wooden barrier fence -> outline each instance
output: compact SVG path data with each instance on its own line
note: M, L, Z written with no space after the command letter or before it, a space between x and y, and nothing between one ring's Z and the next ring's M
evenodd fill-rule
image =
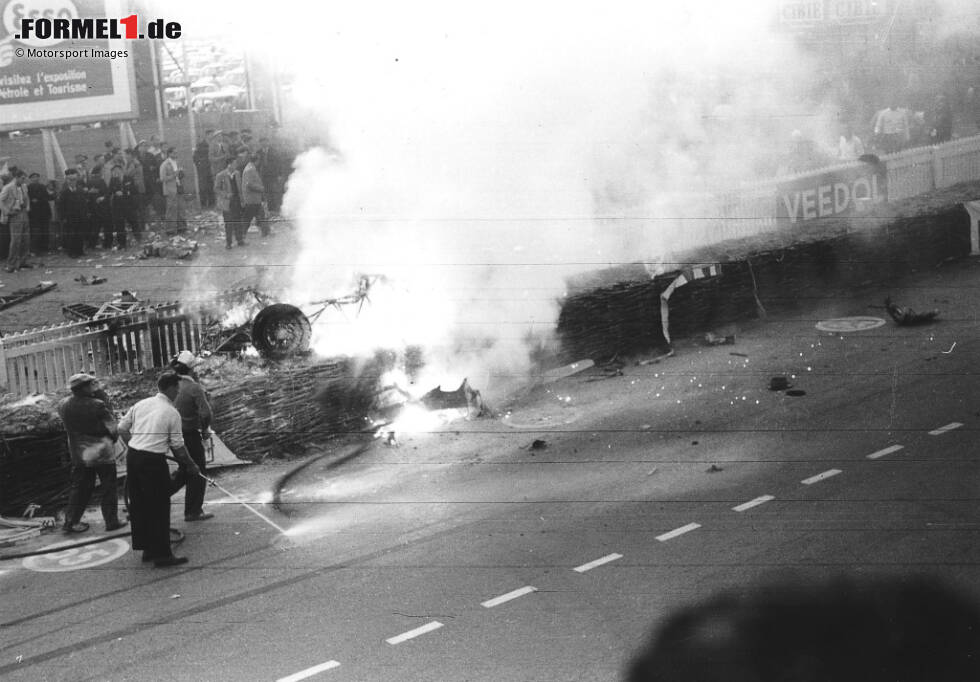
M18 395L49 392L64 388L70 376L79 372L87 372L102 377L164 367L179 350L186 349L195 352L200 348L201 326L197 318L181 312L176 302L138 309L100 320L64 324L21 332L0 338L0 390Z

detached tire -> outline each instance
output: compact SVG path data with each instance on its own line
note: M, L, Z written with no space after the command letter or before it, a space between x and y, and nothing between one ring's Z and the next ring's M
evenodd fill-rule
M278 303L263 308L255 317L252 324L252 343L262 356L274 359L279 359L295 354L302 353L308 350L311 338L311 326L308 319L299 308L289 304Z

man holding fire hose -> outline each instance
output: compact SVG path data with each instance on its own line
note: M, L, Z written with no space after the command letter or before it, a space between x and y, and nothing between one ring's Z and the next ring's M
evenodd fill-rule
M174 404L182 419L182 435L187 452L202 474L206 471L206 463L204 442L210 439L210 425L212 417L212 411L203 388L194 378L191 370L197 363L197 359L191 351L181 350L171 363L171 367L180 378L179 391ZM189 475L186 467L182 464L174 476L171 494L175 493L186 484L184 512L185 521L202 521L215 516L202 510L207 480L201 475L194 474Z
M181 381L177 374L168 371L163 373L157 380L158 393L135 404L119 422L119 431L129 448L127 455L127 483L133 550L143 550L142 561L153 562L156 567L170 567L187 563L187 558L174 556L170 544L170 511L171 479L167 460L171 451L178 462L183 464L188 476L199 477L200 471L188 454L183 441L181 416L173 404L179 394Z

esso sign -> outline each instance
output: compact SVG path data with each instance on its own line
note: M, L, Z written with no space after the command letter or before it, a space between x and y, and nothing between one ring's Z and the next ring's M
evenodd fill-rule
M10 0L3 11L2 19L3 25L9 36L21 34L21 19L73 19L79 17L77 9L71 0ZM19 41L29 46L40 47L50 46L63 41L51 39L41 39L33 37Z

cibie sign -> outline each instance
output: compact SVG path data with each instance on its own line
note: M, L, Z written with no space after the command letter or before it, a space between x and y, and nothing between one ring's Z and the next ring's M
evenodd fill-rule
M820 218L864 214L876 204L882 203L887 199L886 176L883 165L874 163L861 163L860 165L831 172L800 177L778 185L776 214L782 223L796 224Z
M780 0L777 11L779 23L784 26L802 28L822 24L861 24L877 22L888 16L889 12L887 0Z

